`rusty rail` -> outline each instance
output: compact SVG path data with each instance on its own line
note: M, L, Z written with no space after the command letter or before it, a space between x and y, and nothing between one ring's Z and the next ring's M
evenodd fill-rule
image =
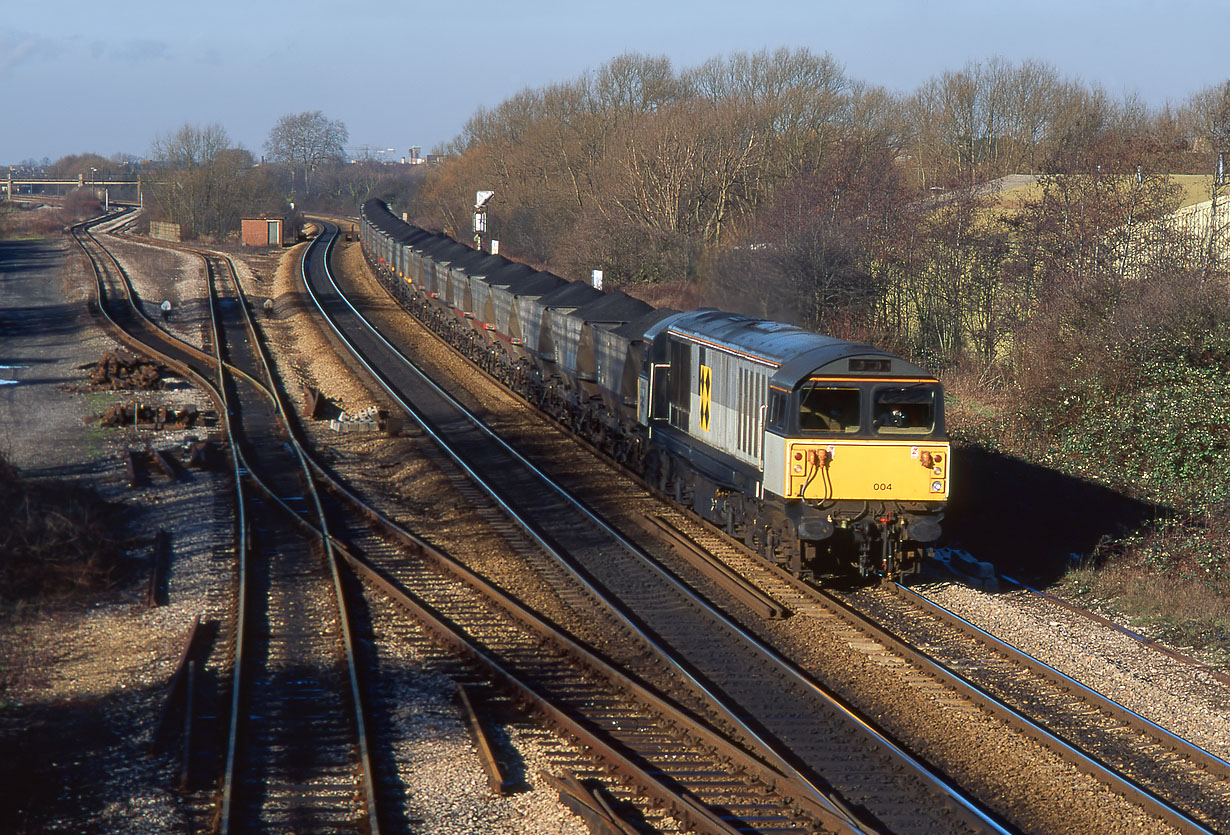
M589 787L582 783L570 772L565 770L559 777L543 770L538 773L546 782L558 791L560 801L583 820L594 835L639 835L640 831L633 823L614 809L604 793L598 789Z
M153 755L158 753L163 749L168 733L169 720L177 701L177 697L182 687L201 626L201 619L199 613L187 631L180 658L168 684L166 697L150 744L149 753Z
M465 684L461 682L457 688L458 697L464 713L467 726L475 743L484 772L487 776L489 788L498 795L508 794L515 786L508 776L501 759L498 755L495 742L477 711L470 690Z

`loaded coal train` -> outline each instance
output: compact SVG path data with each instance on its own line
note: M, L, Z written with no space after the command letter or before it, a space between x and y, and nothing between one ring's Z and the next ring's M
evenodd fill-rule
M604 292L471 247L402 221L381 200L368 200L361 208L360 236L366 256L390 292L416 316L489 373L673 499L798 576L897 576L914 570L926 545L937 539L950 487L950 448L944 428L943 389L937 379L912 362L871 346L827 337L789 325L711 309L684 312L657 308L619 292Z

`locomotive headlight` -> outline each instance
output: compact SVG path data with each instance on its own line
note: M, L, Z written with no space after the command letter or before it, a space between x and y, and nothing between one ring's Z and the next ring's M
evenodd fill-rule
M931 492L943 492L944 486L944 482L940 480L934 480L931 484Z

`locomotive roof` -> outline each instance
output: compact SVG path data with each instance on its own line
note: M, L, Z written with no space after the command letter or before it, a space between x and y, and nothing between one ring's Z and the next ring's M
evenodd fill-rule
M838 349L848 343L794 326L714 309L702 309L683 313L660 324L659 329L668 328L673 333L744 355L769 365L779 366L795 356L818 349Z
M931 374L920 367L890 353L866 344L851 342L823 335L794 326L711 309L683 313L660 321L647 330L646 337L650 339L665 330L677 335L727 351L776 368L771 382L782 389L792 389L802 380L816 374L848 376L898 376L932 378ZM851 370L848 359L857 357L887 360L888 364L881 371Z

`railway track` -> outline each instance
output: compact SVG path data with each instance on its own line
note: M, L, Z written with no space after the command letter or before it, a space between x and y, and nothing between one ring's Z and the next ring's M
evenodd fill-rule
M83 223L70 229L70 234L89 261L95 277L91 309L118 340L137 352L156 357L208 394L217 410L223 435L229 438L228 414L217 381L219 371L216 357L170 337L141 313L141 303L117 258L94 236L94 227L109 229L125 224L127 212L120 212L115 218ZM233 663L221 652L205 652L198 680L214 682L216 686L200 686L184 701L192 703L187 735L181 742L183 753L178 785L186 794L185 810L203 832L215 817L213 791L221 767L227 734L228 702L226 691L231 681ZM235 596L229 592L237 577L234 564L219 569L219 579L227 591L201 601L200 623L209 624L210 643L227 642L235 617ZM236 492L219 500L236 508L242 507L242 487L232 458L232 484ZM230 507L226 513L215 507L214 516L231 522L236 516Z
M586 775L609 780L613 774L637 787L624 800L648 799L647 814L658 808L701 832L812 832L820 821L825 831L857 831L838 809L781 789L787 777L772 763L756 759L698 723L687 712L612 665L602 655L580 643L468 569L405 531L400 531L400 547L360 530L350 532L358 542L346 555L356 572L454 652L467 659L481 680L493 679L511 696L541 714L551 724L597 756Z
M335 492L349 500L329 503L329 514L342 536L319 529L329 548L344 556L351 568L436 632L441 641L477 661L522 699L532 703L566 733L592 749L598 749L625 779L631 776L656 805L684 818L690 825L707 832L811 830L813 820L828 820L830 831L849 831L843 811L796 793L773 801L775 783L783 779L780 773L689 722L681 712L568 639L565 634L535 618L505 595L454 565L441 574L438 566L450 564L438 555L435 575L401 553L423 549L423 544L406 531L395 532L399 542L390 543L373 533L368 520L359 520L353 512L370 510L347 496L343 485L332 483ZM678 737L659 729L668 726L693 729ZM365 543L378 558L356 552L355 542ZM218 340L220 345L241 342L235 337ZM801 803L807 810L806 814L791 807ZM384 574L396 570L395 583ZM474 588L485 602L476 602ZM583 722L575 717L583 709ZM644 727L659 728L647 734Z
M928 691L938 700L952 699L951 688L978 690L982 695L961 695L960 700L980 704L988 698L1003 702L1010 712L1029 714L1022 707L1034 709L1038 715L1025 720L1005 719L1009 724L1026 721L1036 729L1027 731L1032 734L1050 733L1039 729L1068 722L1063 743L1050 742L1051 749L1072 748L1072 761L1084 764L1076 766L1113 786L1115 792L1136 797L1134 801L1181 832L1226 831L1224 788L1227 783L1221 760L1202 762L1200 752L1190 750L1163 732L1132 730L1133 736L1124 730L1138 724L1095 700L1087 702L1092 707L1082 708L1074 721L1070 716L1072 700L1063 688L1072 689L1071 682L1055 684L1048 692L1040 682L1046 678L1045 674L1021 672L1021 661L1003 662L1003 652L984 649L990 642L936 612L926 613L899 592L893 594L880 590L862 590L847 597L845 610L835 599L825 599L814 590L794 584L792 580L738 547L737 543L725 543L708 528L696 526L693 520L665 512L659 525L676 532L672 538L677 547L687 551L688 540L712 562L714 557L730 568L726 579L713 581L728 588L742 585L745 592L756 591L766 599L764 617L805 616L819 624L830 624L837 639L858 646L867 657L889 670L901 665L903 656L891 645L899 643L925 647L926 652L904 662L911 671L931 662L942 669L921 679L909 671L905 677L911 687ZM434 599L459 611L468 605L456 602L457 591L444 591L429 586L416 591L400 573L404 553L422 546L406 544L407 532L400 532L401 546L393 547L369 541L373 534L361 525L352 528L334 521L335 527L348 532L329 540L323 522L313 523L314 536L333 542L344 559L363 576L373 573L365 582L393 584L381 592L404 608L414 608L398 597L425 602ZM775 826L787 832L809 820L831 829L850 827L890 827L897 831L897 823L865 806L848 803L848 793L835 792L835 808L827 808L813 796L808 814L799 817L797 800L778 805L771 816ZM520 675L520 684L505 682L504 686L516 693L520 687L524 700L543 699L545 704L570 704L563 698L570 693L588 693L581 701L610 703L610 694L603 695L597 688L613 686L609 684L590 684L591 690L585 691L578 679L565 686L563 695L550 693L549 687L535 683L538 674L530 663L524 662ZM726 744L737 741L745 754L756 746L752 741L763 728L757 727L751 735L736 721L739 715L757 710L753 701L727 703L724 711L707 715L705 722L712 728L721 729L718 738ZM571 569L577 572L572 584L562 583L566 590L561 593L576 611L590 611L603 586L618 586L618 579L603 578L601 573L573 565ZM524 530L510 531L504 521L506 536L517 543L516 550L520 558L536 562L545 576L566 574L568 569L550 562L541 546L544 534L537 523L529 522ZM771 757L753 758L753 770L760 769L761 779L770 783L801 776L815 788L831 788L825 779L816 779L815 766L800 767L799 756L782 757L787 768L775 769ZM668 693L677 708L682 708L685 716L705 715L704 698L698 699L694 686L680 687L676 683L658 687L657 691ZM718 802L710 799L701 803L702 807L722 810L717 817L729 826L733 820L739 831L764 831L749 821L771 818L759 814L767 807L747 805L744 818L739 818ZM471 639L475 639L480 652L493 640L490 635L512 630L504 626L497 628L484 625L482 618L477 618L472 627L460 631ZM717 663L699 653L697 665L690 663L682 670L687 678L711 680ZM638 669L633 663L634 680L642 683L679 678L677 673L666 675L651 665ZM656 798L654 802L687 818L686 805L668 796ZM659 714L641 713L644 718L632 723L641 726L672 725ZM486 514L494 521L502 517L498 505L510 503L489 497L484 500L487 506ZM514 640L510 649L491 650L492 655L525 660ZM716 750L711 741L698 749L699 762L712 762ZM639 744L651 749L655 739L651 738L618 743L621 747L631 751ZM648 632L658 636L652 621L645 623L639 614L629 618L635 628L649 626ZM670 617L678 607L677 602L658 600L654 603ZM634 708L624 705L612 714L628 724ZM955 636L936 632L936 618L944 620ZM721 786L721 779L713 772L705 772L703 782ZM337 502L331 499L326 502L331 516L341 517ZM576 581L576 576L596 585L595 591L584 590ZM1036 710L1037 704L1051 702L1051 718L1047 720L1045 711ZM856 622L864 619L853 610L865 611L874 623L862 625ZM599 547L597 564L610 559L610 552ZM770 735L776 743L790 736L776 730ZM675 753L666 756L686 763L687 754ZM643 592L647 601L659 596L656 590ZM593 534L573 531L572 535L586 540ZM480 608L496 605L496 611L504 611L504 605L485 602ZM449 643L461 638L442 635L437 639ZM975 655L976 645L981 645L988 656ZM476 659L472 649L457 649L461 653ZM526 494L527 488L514 488L514 495ZM418 616L428 620L432 606ZM618 725L620 720L597 719L599 727L606 720ZM785 712L795 710L788 705L776 707ZM646 791L643 787L633 792L629 799ZM554 543L557 534L550 533L545 538ZM703 791L694 791L692 798L703 797ZM471 485L460 488L473 493L476 489ZM552 508L545 515L558 514L558 508ZM1166 766L1159 771L1154 765L1160 762ZM594 777L601 773L601 767L595 766ZM568 713L581 708L568 705ZM957 678L970 680L963 684L956 683ZM763 790L748 788L751 795ZM1094 755L1082 754L1076 749L1082 749ZM728 768L729 761L722 759L723 767ZM365 543L361 549L352 543ZM428 573L410 570L408 574ZM1008 684L1017 689L1014 696ZM478 443L471 448L484 449ZM344 547L343 540L353 544ZM1083 723L1083 730L1074 728ZM937 689L936 680L943 682ZM516 666L509 663L510 672Z
M999 672L1001 678L1032 682L1015 695L1000 689L1004 704L989 683L990 675L967 679L960 674L966 668L989 669L995 662L972 655L971 641L982 645L985 653L1003 659L1010 650L987 650L993 639L966 633L963 642L953 641L951 669L926 663L926 653L888 651L885 642L893 643L891 633L875 624L874 614L865 627L852 625L843 618L861 619L847 608L844 618L837 613L842 607L814 590L782 583L765 595L763 584L741 578L761 578L774 567L752 563L744 551L718 579L711 571L706 573L743 603L768 618L797 612L819 619L843 619L834 632L835 639L857 645L869 659L888 668L934 666L935 672L921 679L913 672L907 672L902 687L934 689L933 699L981 705L1014 729L1022 729L1081 771L1091 775L1149 814L1183 832L1225 831L1230 824L1224 816L1225 763L1092 694L1082 695L1086 705L1077 710L1082 720L1073 723L1064 713L1075 703L1068 691L1076 691L1075 683L1042 673L1036 664L1027 673L1025 660L1013 661L1016 673ZM939 613L924 616L918 606L893 597L917 612L914 619L920 626L909 634L913 642L930 649L938 636L929 625ZM1019 711L1012 708L1050 699L1051 711ZM1115 726L1114 732L1098 728L1099 722ZM1077 734L1073 726L1084 722L1085 729ZM963 631L949 619L949 628Z
M205 254L217 347L228 371L222 381L232 419L243 424L237 447L250 475L264 489L249 501L246 580L241 581L243 645L236 651L232 728L221 802L219 831L379 831L367 733L351 621L338 567L327 537L327 522L305 463L291 436L277 386L257 338L230 260Z
M1137 632L1120 625L1109 619L1068 601L1034 587L1025 582L1002 574L999 579L1006 582L1028 594L1030 598L1046 604L1058 607L1080 618L1125 635L1138 645L1148 651L1175 661L1223 684L1230 684L1230 675L1191 656L1177 651Z
M226 729L226 743L216 746L220 789L215 802L200 798L189 804L201 811L212 807L210 828L216 831L379 831L358 676L342 584L326 539L321 541L326 563L303 534L327 530L305 466L288 436L279 399L228 259L204 254L210 291L214 358L173 338L145 318L119 263L86 228L73 232L95 268L99 290L98 305L126 342L165 361L211 392L225 420L230 440L239 510L237 596L226 643L229 657L222 683L229 702L228 717L213 724ZM203 782L191 773L185 777L189 786ZM189 763L201 759L196 753L184 757Z
M657 658L667 658L666 667L643 673L648 681L686 681L701 714L763 757L780 761L804 785L856 811L866 825L898 831L977 831L995 828L997 824L826 693L823 686L788 663L644 557L639 548L566 495L405 363L372 327L359 323L325 276L323 251L305 258L307 280L336 332L343 333L383 385L485 490L494 502L521 519L525 530L596 600L609 600L617 588L622 621Z
M1182 832L1230 831L1230 764L989 634L951 612L899 585L889 589L865 590L852 599L859 612L868 614L900 640L925 648L933 660L1012 711L1012 722L1029 734L1041 728L1073 749L1069 761L1111 785L1118 793L1132 797Z
M484 617L474 618L483 608L457 589L458 579L432 581L421 565L410 564L384 541L374 546L422 597L390 582L327 529L323 513L310 513L301 497L292 496L294 464L266 455L256 439L276 437L280 406L269 391L255 382L264 363L245 334L245 300L224 288L226 265L208 257L208 275L216 301L215 342L220 348L220 382L225 412L234 426L254 427L254 435L235 441L235 461L243 463L236 482L248 479L263 487L262 495L243 504L241 539L262 544L245 550L232 665L230 738L216 819L217 830L350 829L356 793L345 777L345 745L330 722L316 726L339 687L311 674L324 660L302 672L295 665L322 653L320 634L329 643L328 603L289 590L315 571L285 529L288 519L320 536L325 548L344 555L354 569L438 633L441 640L478 659L508 687L547 714L566 734L603 753L606 764L641 787L629 800L644 794L657 806L706 832L765 831L815 831L819 819L826 831L856 831L840 808L816 798L775 791L783 774L693 723L678 709L617 672L559 632L521 611L521 631L500 619L517 610L516 603L488 587L481 592L500 604ZM370 526L354 517L361 504L331 501L328 512L348 540L372 540ZM313 637L288 653L287 634L309 631ZM382 816L378 800L367 820L373 832ZM315 716L301 717L306 695L316 707ZM692 726L691 732L676 737L662 728ZM542 645L547 634L559 650L548 652ZM251 630L253 622L274 625L273 629ZM386 804L383 816L397 816ZM415 547L411 534L401 537ZM291 438L282 447L296 448Z
M824 591L807 585L694 519L678 514L660 523L680 532L679 545L694 552L696 564L704 570L703 558L718 558L742 584L751 584L785 610L804 615L836 631L841 640L858 644L883 666L890 668L906 659L911 669L932 672L924 686L944 685L937 699L952 695L999 716L1012 727L1061 753L1064 759L1181 832L1230 831L1230 764L1007 644L905 586L893 583L874 588ZM725 575L712 575L718 582L728 582Z

